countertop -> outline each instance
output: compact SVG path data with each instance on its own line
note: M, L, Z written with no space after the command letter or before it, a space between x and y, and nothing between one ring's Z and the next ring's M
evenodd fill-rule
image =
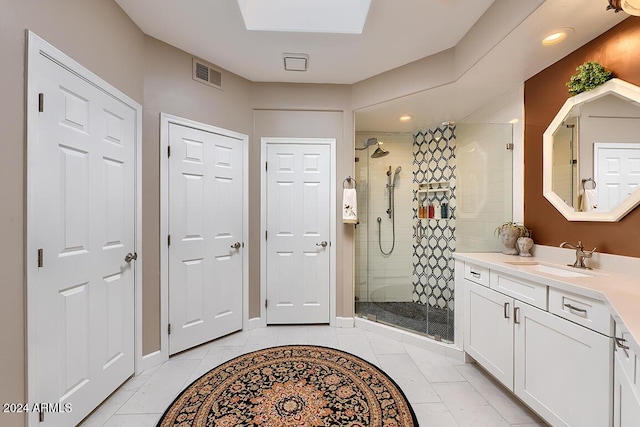
M517 277L534 281L542 281L548 286L575 293L594 299L602 301L608 306L614 319L622 322L629 331L635 342L631 344L636 352L640 355L640 277L617 273L617 272L598 269L590 270L575 269L566 265L535 257L521 257L499 253L454 253L453 257L459 260L473 263L477 265ZM507 262L526 262L542 264L590 275L589 277L560 277L556 275L534 270L530 266L509 264Z

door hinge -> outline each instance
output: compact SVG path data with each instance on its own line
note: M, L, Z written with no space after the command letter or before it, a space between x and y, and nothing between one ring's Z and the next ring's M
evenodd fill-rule
M40 411L39 414L39 422L44 422L45 414L45 412L44 411Z
M171 148L170 144L167 148L167 151L168 157L171 157Z
M265 299L265 309L268 308L268 301L269 300Z
M265 240L267 240L268 236L268 232L269 231L265 230Z
M37 258L38 268L43 267L43 250L41 247L37 252Z
M265 162L265 171L268 171L268 162Z
M506 149L509 150L513 150L514 148L514 144L512 143L507 143L506 145Z
M168 335L171 335L171 325L169 322L168 327Z
M172 245L171 244L171 235L168 235L168 240L167 238L168 246Z
M38 111L41 112L45 111L44 110L44 93L39 93L38 107Z

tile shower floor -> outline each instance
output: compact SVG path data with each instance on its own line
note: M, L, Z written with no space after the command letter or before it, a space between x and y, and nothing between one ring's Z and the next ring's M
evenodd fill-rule
M432 337L439 341L443 341L452 343L454 338L453 316L453 312L446 308L432 307L428 305L414 302L356 302L355 305L357 314L364 318L368 318L372 315L376 316L376 321Z
M239 332L179 354L159 366L130 379L81 424L82 427L97 426L119 426L134 427L155 426L161 415L182 389L212 368L240 354L276 345L305 344L328 346L354 354L380 367L399 384L410 402L422 427L504 427L515 426L522 427L547 426L541 420L474 364L465 364L447 357L358 328L343 329L326 326L272 326L245 332Z

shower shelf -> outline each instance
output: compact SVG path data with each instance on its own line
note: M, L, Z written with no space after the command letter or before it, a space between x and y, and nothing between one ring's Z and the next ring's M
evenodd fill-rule
M418 189L418 193L427 193L446 192L451 192L450 185L450 181L433 181L431 182L419 184Z

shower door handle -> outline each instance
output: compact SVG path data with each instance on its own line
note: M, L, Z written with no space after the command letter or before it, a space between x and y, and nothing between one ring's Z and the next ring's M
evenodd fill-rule
M328 245L328 242L327 241L323 241L319 243L316 243L316 246L320 246L324 248Z

